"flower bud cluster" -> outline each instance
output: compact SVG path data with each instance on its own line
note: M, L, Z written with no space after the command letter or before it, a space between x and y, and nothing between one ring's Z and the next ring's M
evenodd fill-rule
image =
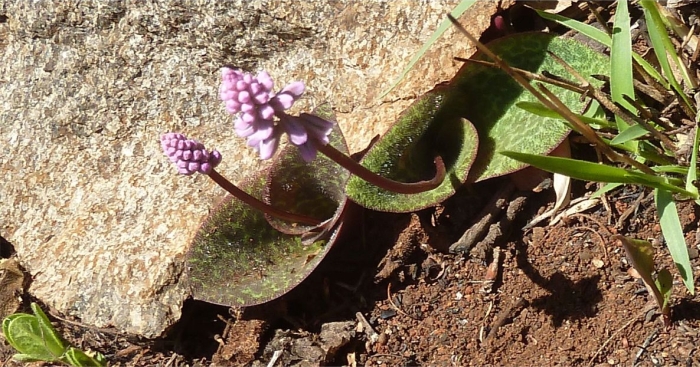
M207 174L221 162L222 156L217 150L207 151L203 144L193 140L187 139L184 135L177 133L167 133L162 135L160 139L162 148L164 152L172 162L176 164L179 173L185 175L190 175L196 172Z
M225 104L227 111L235 116L234 129L239 136L247 138L247 144L258 151L262 159L270 159L279 147L280 137L283 133L287 134L290 142L300 148L303 158L308 161L313 160L316 155L315 143L328 144L328 135L333 127L334 123L312 115L291 116L284 111L290 108L303 94L305 90L305 84L299 81L290 83L277 93L273 93L274 82L267 72L262 71L255 78L252 74L225 67L221 70L222 80L219 91L220 98ZM274 116L279 119L279 123L275 123Z

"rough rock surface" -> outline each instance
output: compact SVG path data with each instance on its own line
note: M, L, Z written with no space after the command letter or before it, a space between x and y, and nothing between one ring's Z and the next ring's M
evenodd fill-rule
M217 98L219 68L226 63L254 70L267 69L280 86L296 79L309 83L301 109L326 101L333 102L353 152L362 149L375 134L381 133L416 96L454 75L458 65L451 56L472 54L465 40L448 31L396 90L380 101L379 94L390 85L413 55L458 1L383 1L365 0L301 1L286 0L213 2L196 0L150 1L47 1L0 1L0 187L0 234L15 246L20 261L34 279L29 291L57 311L97 326L108 326L147 337L157 337L180 316L181 303L189 295L181 279L185 249L202 219L224 192L203 176L179 177L159 150L158 135L168 131L182 132L220 150L225 158L219 170L236 183L261 163L232 132L231 117L226 114ZM478 34L487 27L498 2L480 2L461 18Z

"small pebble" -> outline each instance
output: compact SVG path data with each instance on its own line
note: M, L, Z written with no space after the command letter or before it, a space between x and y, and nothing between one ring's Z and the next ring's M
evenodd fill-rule
M386 320L387 319L394 317L397 313L394 309L390 309L386 310L382 310L380 314L380 316L381 318Z
M605 264L603 263L605 262L599 259L594 259L590 261L595 268L599 269L603 268Z
M387 343L389 338L387 334L385 333L381 333L378 338L377 343L383 345Z

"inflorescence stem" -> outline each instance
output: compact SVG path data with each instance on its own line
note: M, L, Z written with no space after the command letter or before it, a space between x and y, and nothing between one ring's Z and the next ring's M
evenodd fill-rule
M286 221L294 222L309 225L316 226L321 224L321 221L317 219L303 215L291 213L281 210L263 202L240 189L218 173L215 169L211 169L208 176L233 196L254 208L262 212Z
M446 169L443 161L441 157L437 156L434 161L436 168L436 176L429 180L412 183L405 183L391 180L369 170L348 156L337 150L329 144L321 144L316 142L315 147L320 152L348 170L353 174L370 183L383 189L401 194L415 194L431 190L436 188L444 181L446 174Z

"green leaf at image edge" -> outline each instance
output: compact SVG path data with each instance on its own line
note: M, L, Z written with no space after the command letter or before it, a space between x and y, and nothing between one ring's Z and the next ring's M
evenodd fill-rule
M675 203L671 192L659 189L655 189L655 202L657 207L661 229L667 246L686 287L691 294L694 294L694 279L692 266L690 262L687 245L684 236L682 227Z
M54 328L46 315L36 303L31 303L30 306L36 317L42 329L46 347L55 355L60 356L65 352L66 348L65 342L63 341Z
M94 356L92 356L87 353L75 348L71 347L66 351L63 360L72 366L77 367L90 367L97 366L97 367L106 365L106 360L104 356L100 353L94 353Z
M25 361L29 358L34 360L49 361L56 361L63 353L63 349L57 354L47 348L47 342L43 336L43 329L39 321L36 316L22 313L18 314L14 314L6 318L3 323L3 332L9 344L20 353Z

